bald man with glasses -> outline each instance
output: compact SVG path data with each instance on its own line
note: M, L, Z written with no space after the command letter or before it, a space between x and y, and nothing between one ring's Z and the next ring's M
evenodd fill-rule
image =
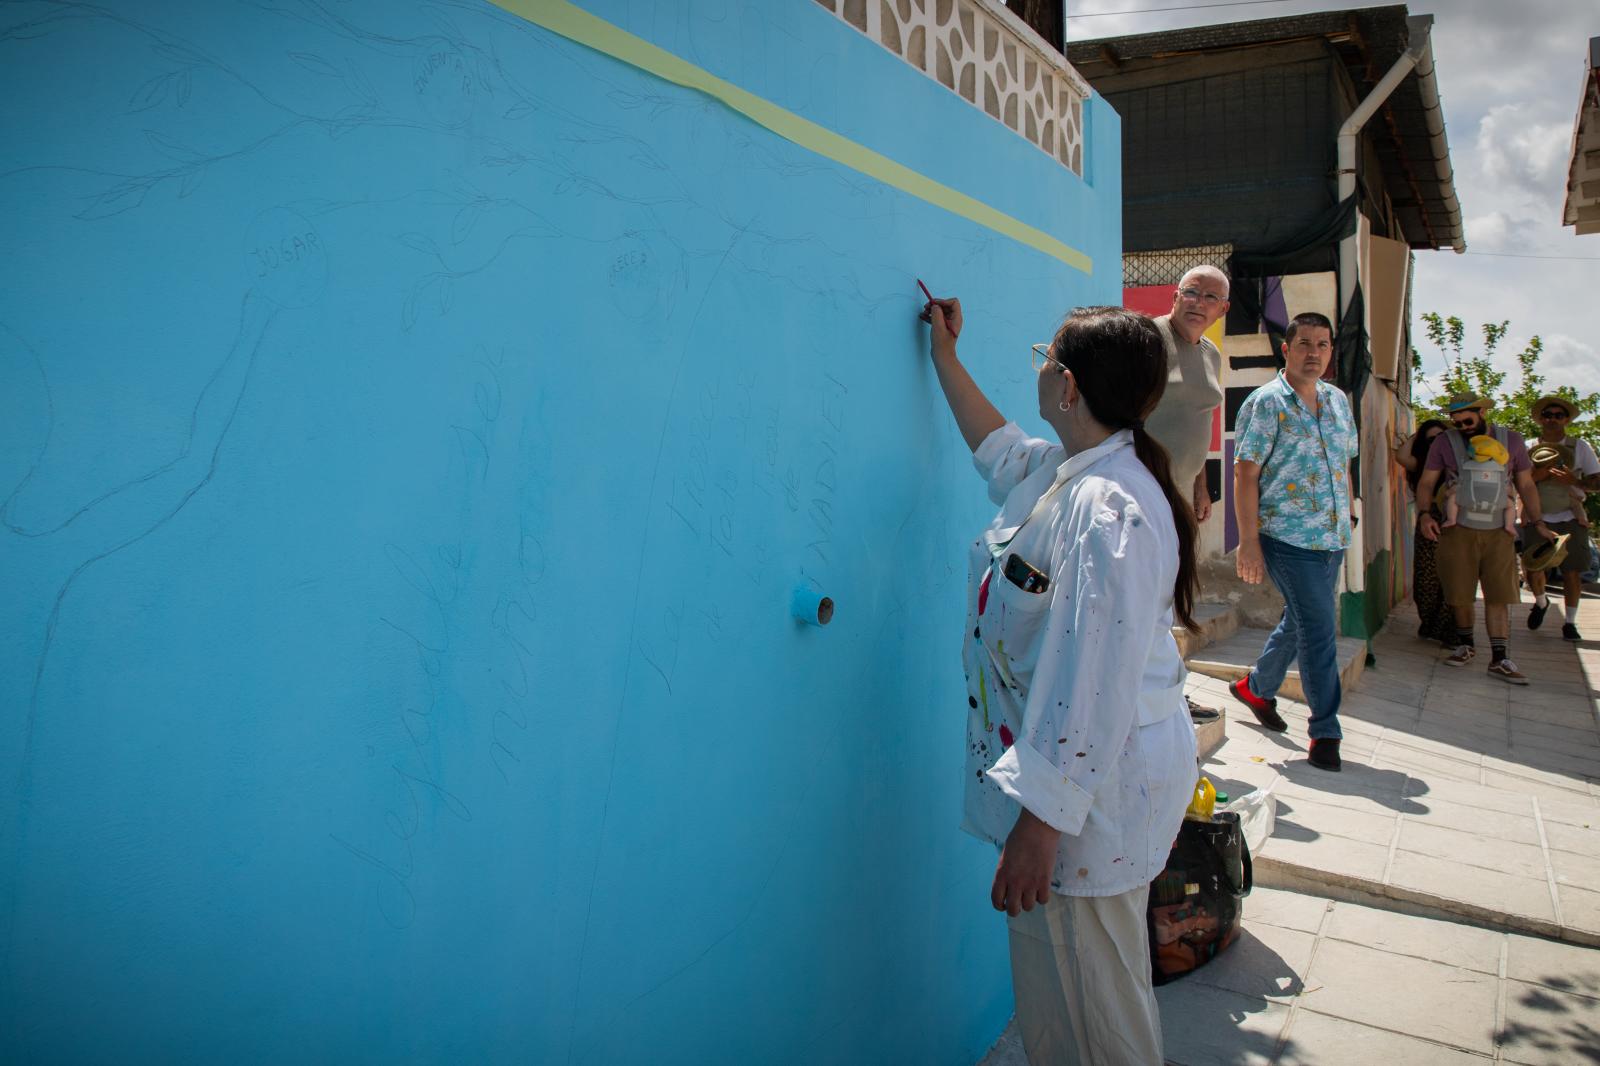
M1168 363L1168 381L1157 406L1146 419L1146 431L1169 451L1173 484L1188 494L1198 523L1210 517L1212 502L1205 475L1215 413L1224 396L1220 382L1220 350L1203 335L1228 310L1229 280L1216 266L1202 265L1189 270L1180 281L1170 313L1153 319L1164 341ZM1218 718L1220 711L1198 705L1189 700L1191 719L1203 723Z

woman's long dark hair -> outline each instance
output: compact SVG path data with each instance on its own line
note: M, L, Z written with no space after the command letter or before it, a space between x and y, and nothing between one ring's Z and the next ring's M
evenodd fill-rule
M1162 335L1149 317L1120 307L1078 307L1062 325L1051 344L1051 356L1071 371L1091 415L1110 430L1132 429L1136 455L1157 481L1170 506L1178 540L1179 564L1173 592L1174 613L1180 624L1190 631L1199 631L1192 612L1198 588L1196 549L1197 523L1189 499L1173 484L1169 452L1145 430L1143 422L1160 400L1168 380L1168 360Z
M1405 476L1413 496L1415 495L1429 451L1433 443L1427 436L1435 427L1443 431L1448 431L1451 427L1440 419L1429 419L1417 427L1410 446L1411 455L1416 462L1416 469L1405 471Z

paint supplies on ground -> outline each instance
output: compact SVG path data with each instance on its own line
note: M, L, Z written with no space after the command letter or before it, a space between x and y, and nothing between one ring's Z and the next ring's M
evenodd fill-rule
M1185 817L1164 870L1150 885L1147 921L1154 984L1162 985L1203 965L1237 939L1242 918L1242 898L1250 892L1253 882L1250 854L1239 810L1214 811L1215 787L1203 776L1196 785L1196 796ZM1261 809L1272 810L1270 787L1242 797L1233 804L1251 816L1253 833L1260 831Z

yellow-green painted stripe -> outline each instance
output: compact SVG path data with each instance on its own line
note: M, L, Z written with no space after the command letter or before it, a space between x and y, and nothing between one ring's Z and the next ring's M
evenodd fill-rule
M782 137L834 161L1037 250L1087 274L1092 274L1092 260L1087 255L1038 229L734 85L564 0L492 0L496 5L517 16L671 82L707 94Z

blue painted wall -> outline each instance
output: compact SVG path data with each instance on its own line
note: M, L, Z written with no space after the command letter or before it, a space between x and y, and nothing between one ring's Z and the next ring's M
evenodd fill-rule
M1117 117L1097 99L1089 107L1088 183L815 5L592 3L593 12L724 78L1056 236L1095 257L1092 277L786 141L708 99L474 1L105 2L6 5L0 22L0 840L0 1044L10 1061L965 1063L980 1055L1010 1012L1004 924L986 905L993 854L957 831L964 713L959 661L964 545L991 513L927 364L914 275L965 299L968 363L1007 411L1036 427L1027 344L1047 337L1068 305L1120 298ZM826 630L796 625L786 605L801 580L835 597L839 614Z

